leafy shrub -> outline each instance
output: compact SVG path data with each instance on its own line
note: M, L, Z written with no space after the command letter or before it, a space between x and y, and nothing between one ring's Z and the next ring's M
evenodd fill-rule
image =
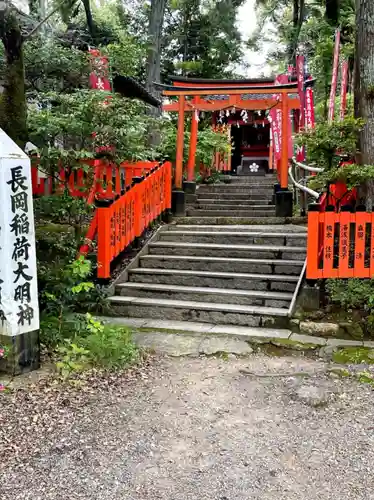
M374 279L363 279L353 278L351 279L331 279L326 281L326 288L333 303L339 304L343 308L347 308L368 310L374 307Z
M343 310L356 310L361 311L359 315L363 323L368 334L372 335L374 332L374 279L363 279L354 278L350 279L334 279L326 280L326 289L333 304L337 305Z
M56 365L59 372L63 378L67 378L92 367L113 370L122 368L138 360L139 358L139 350L132 342L130 329L122 327L115 327L108 325L104 325L87 313L85 317L85 321L80 321L78 330L67 332L70 337L65 339L56 346L55 353L58 359Z

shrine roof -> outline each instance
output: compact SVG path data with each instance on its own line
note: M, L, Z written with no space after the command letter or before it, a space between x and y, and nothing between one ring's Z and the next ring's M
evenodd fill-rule
M220 85L224 84L227 85L243 84L245 85L268 84L274 84L275 77L262 78L246 79L215 79L195 78L191 78L179 76L170 75L168 78L173 82L179 82L189 84L211 84L211 86Z
M212 85L206 86L201 86L197 85L193 87L189 86L176 86L163 84L154 82L155 86L161 90L168 91L172 91L178 93L198 91L208 92L214 92L229 93L230 90L238 92L239 91L245 92L246 91L252 91L259 90L264 91L275 92L283 89L285 90L289 89L291 92L297 89L297 83L293 82L284 84L276 84L272 81L271 84L262 85L256 84L249 85L243 84L244 85L239 87L232 84L228 84L223 86L215 85L212 81Z
M268 91L277 95L277 91L283 90L290 93L297 91L297 81L293 79L291 82L279 84L273 81L269 82L254 83L250 83L246 80L239 84L237 80L236 83L231 83L227 80L220 84L215 80L208 80L208 83L198 82L193 82L188 79L179 81L180 85L170 85L154 82L154 85L162 91L166 92L170 95L191 94L196 90L196 94L205 94L208 92L225 93L230 94L230 90L234 93L243 92L247 91L247 92L252 93L257 90L261 92ZM305 80L304 84L306 87L314 85L315 79Z
M135 80L132 77L120 75L116 75L113 79L113 90L118 93L125 97L133 98L141 100L146 103L151 105L157 107L161 106L161 102L157 99Z

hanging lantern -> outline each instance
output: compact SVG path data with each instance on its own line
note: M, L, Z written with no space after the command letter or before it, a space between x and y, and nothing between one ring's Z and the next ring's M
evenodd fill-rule
M234 106L231 110L231 114L235 114L236 112L236 110Z
M227 108L225 115L226 113L226 117L229 117L230 116L230 112Z
M246 110L242 110L240 114L244 122L247 123L248 121L248 114Z
M256 112L258 115L259 116L261 116L262 112L263 111L259 110Z

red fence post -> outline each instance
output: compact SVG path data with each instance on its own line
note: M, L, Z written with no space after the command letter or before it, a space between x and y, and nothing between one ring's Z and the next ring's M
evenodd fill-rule
M354 269L349 267L349 259L351 244L350 230L351 224L354 220L354 216L349 212L344 211L340 213L339 222L340 222L339 241L339 263L338 274L339 278L344 278L353 277Z
M111 219L113 211L111 206L106 207L101 207L97 208L98 243L97 255L98 271L98 278L110 278L110 264L112 259L111 250Z
M307 266L306 275L308 279L317 279L321 276L321 272L318 267L319 259L319 226L320 220L319 205L315 204L309 206L308 219L307 248Z
M366 226L366 222L369 221L368 213L364 212L357 212L355 215L355 240L354 263L354 277L361 278L369 277L370 273L370 267L365 269L365 244Z

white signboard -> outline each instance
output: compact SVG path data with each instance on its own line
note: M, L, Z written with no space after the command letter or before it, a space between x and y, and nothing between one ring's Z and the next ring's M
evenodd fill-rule
M34 222L30 158L0 129L0 258L0 334L14 336L39 329L39 319Z

